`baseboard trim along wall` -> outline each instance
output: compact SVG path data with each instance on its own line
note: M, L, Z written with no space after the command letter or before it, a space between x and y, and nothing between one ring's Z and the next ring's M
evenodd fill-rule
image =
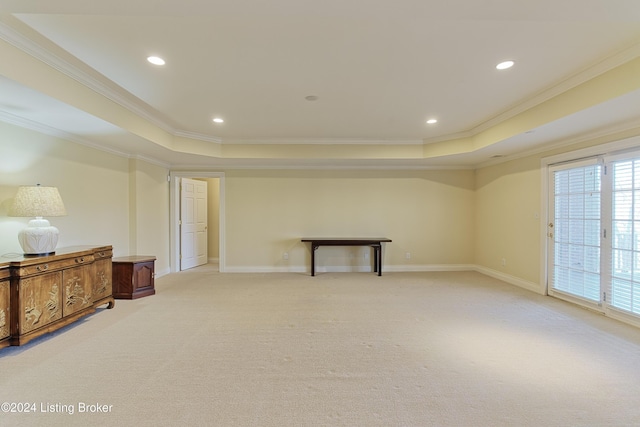
M544 295L545 293L540 284L533 282L527 281L517 277L498 271L481 266L475 266L474 270L480 273L494 278L525 289L539 294Z
M443 271L475 271L475 265L451 265L404 265L394 266L383 265L383 272L410 272ZM261 266L231 267L227 266L224 272L233 273L310 273L310 270L308 266ZM339 273L358 272L372 272L371 266L316 266L316 273L322 273L335 272Z
M470 264L447 264L437 265L383 265L383 274L386 272L422 272L445 271L474 271L539 294L543 294L539 284L527 281L520 278L481 266ZM227 266L224 272L233 273L301 273L310 274L309 266L261 266L231 267ZM367 266L321 266L323 267L316 267L316 273L339 272L371 272L371 267Z
M169 268L165 268L167 269L159 270L159 271L157 270L153 273L155 273L154 277L157 278L170 274L171 272Z

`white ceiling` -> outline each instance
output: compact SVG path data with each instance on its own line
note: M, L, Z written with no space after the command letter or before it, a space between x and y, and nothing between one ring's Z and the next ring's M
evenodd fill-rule
M328 0L214 1L182 0L112 0L108 2L15 0L0 0L3 34L19 35L25 45L33 42L57 60L83 70L135 113L168 132L215 144L261 143L338 144L423 144L475 133L582 81L640 54L640 0L548 0L526 1L502 0ZM41 124L43 129L119 152L142 156L171 165L242 165L239 159L217 159L169 150L89 112L0 76L0 120ZM423 165L476 165L496 154L511 155L589 133L640 120L640 93L635 92L538 128L536 132L504 140L477 152L408 162ZM293 164L296 160L274 159L244 159L245 166ZM157 54L168 62L164 67L151 66L144 58ZM497 72L495 65L506 58L517 62L512 69ZM306 159L304 165L322 164L323 159ZM211 123L214 116L224 117L224 125ZM431 116L440 120L435 126L424 123ZM307 95L318 96L317 102L304 100ZM348 164L368 163L353 158Z

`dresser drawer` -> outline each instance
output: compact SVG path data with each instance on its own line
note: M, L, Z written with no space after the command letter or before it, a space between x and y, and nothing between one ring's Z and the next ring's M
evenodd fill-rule
M94 260L94 255L90 253L69 258L35 263L31 265L24 265L19 267L19 275L22 277L27 277L31 275L40 274L48 272L63 270L64 269L92 263Z

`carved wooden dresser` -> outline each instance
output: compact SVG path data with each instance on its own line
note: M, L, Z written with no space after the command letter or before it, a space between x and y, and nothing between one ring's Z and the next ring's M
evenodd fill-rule
M10 332L10 301L9 297L10 291L10 272L8 263L2 263L0 266L0 348L4 347L9 344Z
M112 246L78 246L59 249L53 254L45 256L26 256L0 266L0 348L10 345L22 345L35 338L63 327L95 311L98 306L108 304L107 308L113 308L114 304L112 278ZM3 311L9 334L3 339L2 315ZM8 286L8 292L4 289Z

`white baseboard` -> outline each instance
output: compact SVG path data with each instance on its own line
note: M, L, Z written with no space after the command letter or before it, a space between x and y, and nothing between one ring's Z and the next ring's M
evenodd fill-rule
M283 267L263 266L259 267L253 266L235 266L231 267L227 266L224 270L225 273L300 273L311 272L308 268L304 267L292 266Z
M171 273L170 269L168 267L167 269L159 270L154 271L154 278L158 278Z
M474 271L476 266L468 264L445 264L443 265L383 265L383 274L386 272L417 272L440 271ZM285 273L289 272L298 273L310 273L310 266L261 266L231 267L227 266L224 272L233 273ZM372 272L372 267L363 265L361 266L326 266L316 267L316 273L322 273L335 272L339 273L358 272Z
M480 273L511 284L525 289L539 294L544 295L544 291L543 291L538 283L527 281L517 277L510 275L491 269L481 266L476 265L474 270Z
M485 267L472 264L434 264L430 265L383 265L383 273L388 272L400 273L405 272L422 272L445 271L474 271L539 294L545 294L537 283L524 280L515 276L510 275L491 269ZM231 273L301 273L310 274L310 268L306 266L261 266L231 267L227 266L224 272ZM323 266L321 267L316 267L316 273L341 272L372 272L371 266Z
M475 268L475 266L470 264L431 264L427 265L395 265L383 266L383 274L385 271L390 272L422 272L445 271L473 271Z

